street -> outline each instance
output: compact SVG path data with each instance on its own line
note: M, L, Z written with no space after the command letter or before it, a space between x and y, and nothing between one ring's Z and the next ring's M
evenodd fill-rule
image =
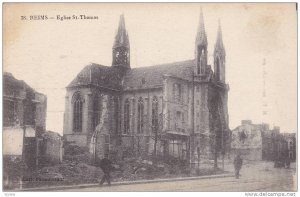
M237 192L260 191L296 191L296 183L297 179L296 174L295 163L291 164L291 169L277 168L273 168L273 162L259 162L253 163L245 162L241 171L241 175L240 179L236 179L232 177L210 179L194 180L170 182L163 182L140 184L124 185L120 185L108 187L108 186L74 189L60 190L65 191L96 192L111 192L122 191L126 192L131 191L146 191L150 192L153 191L157 192L162 191L200 191L207 191L205 192L213 191L217 192L226 191ZM225 167L226 170L233 172L233 167L228 163Z

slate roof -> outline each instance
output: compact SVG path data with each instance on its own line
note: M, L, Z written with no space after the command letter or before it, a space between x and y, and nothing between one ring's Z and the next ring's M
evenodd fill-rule
M117 90L121 88L121 77L119 69L117 68L105 66L93 63L91 63L91 64L83 68L75 78L67 87L72 87L84 85L94 85L112 89L117 89Z
M194 64L194 60L190 60L186 61L178 62L168 64L164 64L160 65L145 67L136 68L132 68L132 69L127 71L126 75L125 75L123 84L124 90L132 89L147 88L152 88L162 86L163 82L163 76L165 75L169 75L180 78L185 79L192 79L192 73Z
M166 64L151 66L147 67L133 68L127 71L124 77L123 83L121 79L121 74L119 69L114 67L101 65L92 63L84 68L67 87L72 87L91 84L103 87L115 89L120 90L123 84L124 90L137 89L143 89L159 87L163 85L163 75L169 75L180 78L185 79L192 80L192 73L194 65L194 60L188 60L186 61L178 62Z

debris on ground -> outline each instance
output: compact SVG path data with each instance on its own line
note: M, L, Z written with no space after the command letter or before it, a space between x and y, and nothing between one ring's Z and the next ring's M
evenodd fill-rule
M90 157L88 149L82 148L78 146L69 144L64 146L65 152L64 159L62 163L49 166L45 166L32 172L25 174L19 173L19 182L22 177L22 187L27 188L58 185L72 185L94 183L98 183L102 177L103 173L100 167L90 162ZM207 168L202 164L201 170L195 171L196 170L191 170L188 164L175 158L160 158L158 159L133 157L128 157L118 161L113 162L113 167L114 169L111 174L112 180L114 182L129 181L146 180L166 178L172 178L194 176L200 176L224 173L221 169L216 170L212 169L211 164L209 168Z

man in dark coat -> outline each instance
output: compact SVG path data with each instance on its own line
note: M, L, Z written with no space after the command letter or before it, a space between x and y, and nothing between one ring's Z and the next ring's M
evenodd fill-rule
M243 162L243 161L240 156L239 154L235 157L234 161L235 175L236 179L238 179L240 175L239 172L242 166Z
M289 170L291 161L288 155L285 160L285 164L286 168L288 168Z
M111 172L113 168L112 166L112 162L109 160L107 155L105 155L105 156L100 162L100 167L102 170L104 174L100 182L100 185L104 185L103 184L106 180L109 186L110 184L111 186L110 173Z

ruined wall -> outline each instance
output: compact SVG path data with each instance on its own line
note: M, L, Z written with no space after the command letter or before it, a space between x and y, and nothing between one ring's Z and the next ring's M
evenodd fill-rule
M115 121L116 111L117 103L116 105L117 100L114 96L108 95L102 95L101 101L102 111L100 118L99 124L97 125L95 129L92 133L92 137L89 141L90 152L94 159L100 158L100 159L104 157L106 153L109 157L116 157L117 151L117 142L116 129L117 125Z
M36 122L35 122L37 130L40 131L45 131L46 129L46 121L47 103L47 98L46 96L42 94L36 93L35 96L35 100L39 101L36 104L36 112L35 116Z
M48 139L44 141L44 142L46 146L46 155L47 161L51 162L52 163L58 163L62 161L62 142L60 138L58 139Z
M255 160L262 160L262 155L263 143L262 134L260 128L255 125L249 124L245 124L238 127L232 131L232 138L231 147L233 154L238 153L243 153L243 155L244 159Z
M21 156L23 151L23 139L24 131L22 127L4 127L2 136L3 138L3 155L17 155Z

